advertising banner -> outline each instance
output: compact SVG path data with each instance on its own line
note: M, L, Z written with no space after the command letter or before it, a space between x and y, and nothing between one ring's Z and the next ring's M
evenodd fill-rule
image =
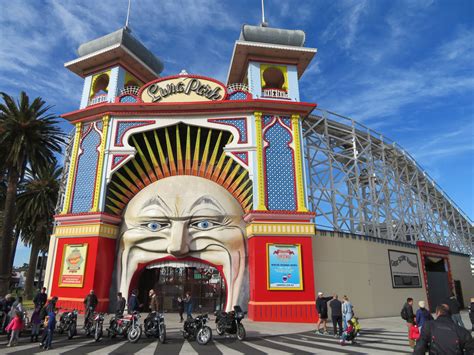
M61 265L61 270L59 280L59 287L83 287L84 281L85 269L87 258L88 243L84 243L82 244L64 244L63 255Z
M292 244L284 245L267 243L267 267L268 281L267 290L302 290L303 288L301 256L301 248L300 244Z
M422 287L419 269L418 259L417 254L393 250L388 250L390 267L391 272L392 284L393 288L417 288Z

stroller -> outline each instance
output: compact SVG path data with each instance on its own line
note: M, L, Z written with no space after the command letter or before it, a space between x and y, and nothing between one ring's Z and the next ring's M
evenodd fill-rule
M355 338L360 335L359 334L361 328L357 318L353 317L352 319L348 321L348 324L346 329L343 333L340 341L341 345L344 345L349 342L352 344L356 344Z

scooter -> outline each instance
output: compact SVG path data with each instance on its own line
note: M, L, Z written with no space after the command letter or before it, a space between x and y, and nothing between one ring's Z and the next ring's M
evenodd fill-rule
M245 316L245 314L242 310L240 306L234 306L234 310L229 312L216 312L216 330L219 335L230 334L236 334L238 339L241 341L245 339L246 333L244 326L241 322Z
M63 334L66 330L67 331L68 339L72 339L77 333L77 317L78 313L76 309L73 309L75 310L63 312L60 317L58 324L56 328L59 334Z
M201 345L207 344L212 338L212 331L210 327L206 325L208 318L208 314L202 314L193 319L190 315L185 321L183 327L183 335L184 339L196 339L197 343Z
M157 337L160 343L164 343L166 339L166 328L163 314L152 311L147 317L144 321L144 332L147 337L153 337L151 336Z
M139 323L140 313L135 311L131 314L126 316L120 315L113 316L110 321L109 327L107 329L108 337L113 338L118 335L122 336L127 337L128 341L132 343L136 343L140 338L142 333L142 329Z

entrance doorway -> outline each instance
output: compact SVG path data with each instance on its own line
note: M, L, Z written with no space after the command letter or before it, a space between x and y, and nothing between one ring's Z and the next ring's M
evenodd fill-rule
M430 256L425 258L425 268L427 276L427 285L430 308L430 312L435 312L437 306L441 304L446 302L450 295L450 291L448 274L447 269L445 263L445 258Z
M205 265L201 264L202 267L174 267L166 266L156 267L152 265L143 270L139 278L138 287L139 293L138 298L143 306L143 310L148 310L148 293L150 289L154 289L159 299L160 311L165 312L178 312L178 308L177 297L183 297L187 291L191 292L193 307L193 313L204 312L209 313L213 313L218 310L223 310L225 306L226 296L227 295L225 282L220 273L217 269L209 265Z

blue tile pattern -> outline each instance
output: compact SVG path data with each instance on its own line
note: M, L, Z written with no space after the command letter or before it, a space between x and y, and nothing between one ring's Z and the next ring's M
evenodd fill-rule
M278 120L274 125L267 129L264 135L264 140L269 143L265 150L265 165L267 193L267 206L269 210L285 210L292 211L296 210L296 206L294 170L294 162L291 148L289 146L292 140L292 136L289 131L282 126Z
M215 123L219 123L236 127L239 132L240 137L238 143L246 143L247 141L247 128L246 121L245 117L240 119L213 119L208 121Z
M235 152L236 153L232 153L237 157L243 162L248 165L248 153L242 152L243 153L239 153Z
M72 213L89 212L92 207L96 172L99 154L96 148L99 146L101 137L97 131L92 129L82 141L81 146L82 153L79 157L77 165L76 179L74 187L74 192L71 210Z
M133 96L129 95L125 95L125 96L120 97L120 102L123 103L133 103L137 102L137 99Z
M280 118L284 125L285 125L289 128L291 129L291 119L288 117L282 117Z
M118 146L123 146L123 143L122 138L126 131L132 128L145 125L153 122L145 121L126 121L124 122L118 122L117 125L117 129L115 139L115 145Z
M231 94L229 98L229 100L245 100L247 99L247 95L243 92L238 91L236 92Z
M263 118L263 127L265 127L269 124L270 124L274 117L275 116L269 115L264 115Z

